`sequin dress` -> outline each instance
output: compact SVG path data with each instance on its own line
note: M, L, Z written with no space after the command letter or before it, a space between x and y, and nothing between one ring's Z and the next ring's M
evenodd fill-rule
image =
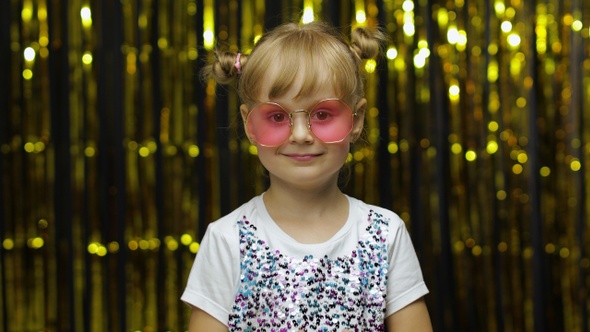
M344 330L357 331L380 331L384 329L385 302L388 264L387 259L387 221L372 210L368 217L366 230L355 249L348 256L332 258L307 256L301 259L285 256L278 250L274 250L257 236L257 227L244 216L239 222L241 269L239 287L234 306L229 318L229 331L340 331Z
M385 318L428 293L411 239L403 221L394 212L347 196L349 203L348 221L328 241L304 245L288 235L271 219L261 195L253 198L227 215L209 224L202 240L181 299L187 304L199 308L228 327L229 331L338 331L382 331Z

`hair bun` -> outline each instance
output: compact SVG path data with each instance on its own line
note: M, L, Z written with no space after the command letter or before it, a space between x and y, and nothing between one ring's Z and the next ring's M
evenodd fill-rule
M388 39L385 33L379 30L371 30L367 28L362 27L358 27L352 31L351 36L351 43L350 47L353 52L361 59L368 59L373 58L380 54L381 49Z
M202 75L205 80L212 78L217 82L221 84L229 84L234 82L241 71L241 67L246 63L247 55L239 53L215 51L215 61L209 65L203 68ZM237 61L241 65L236 66Z

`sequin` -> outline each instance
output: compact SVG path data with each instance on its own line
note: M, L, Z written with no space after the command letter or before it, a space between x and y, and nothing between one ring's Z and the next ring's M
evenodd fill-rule
M387 258L387 239L388 221L372 210L367 219L367 227L356 247L348 256L334 258L306 256L302 258L288 257L278 250L270 248L264 241L257 237L257 227L244 216L238 223L240 234L241 274L239 287L229 319L229 331L329 331L383 331L384 321L388 263Z

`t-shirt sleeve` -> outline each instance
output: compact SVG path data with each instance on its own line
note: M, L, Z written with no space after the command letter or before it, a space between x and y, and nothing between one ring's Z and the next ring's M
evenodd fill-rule
M228 319L233 302L233 297L239 274L239 243L237 227L213 223L208 228L204 236L189 275L187 285L183 294L180 299L189 305L200 308L227 326Z
M388 239L388 247L389 265L387 287L387 300L386 317L396 312L427 294L428 290L424 281L419 261L413 246L410 236L404 223L395 213L393 218L391 218Z

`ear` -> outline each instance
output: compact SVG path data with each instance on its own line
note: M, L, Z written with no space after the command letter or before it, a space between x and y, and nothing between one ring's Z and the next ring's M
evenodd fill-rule
M367 99L363 98L355 105L354 112L356 112L356 116L354 117L354 121L353 128L350 135L351 137L351 142L355 142L360 136L363 130L364 126L365 111L367 103Z
M240 112L243 122L244 126L244 130L246 134L246 135L252 144L252 139L250 138L250 134L246 121L249 111L249 109L247 105L245 104L241 104L240 107Z
M245 104L241 104L240 107L240 113L244 123L246 123L246 119L249 112L249 109L247 105Z

